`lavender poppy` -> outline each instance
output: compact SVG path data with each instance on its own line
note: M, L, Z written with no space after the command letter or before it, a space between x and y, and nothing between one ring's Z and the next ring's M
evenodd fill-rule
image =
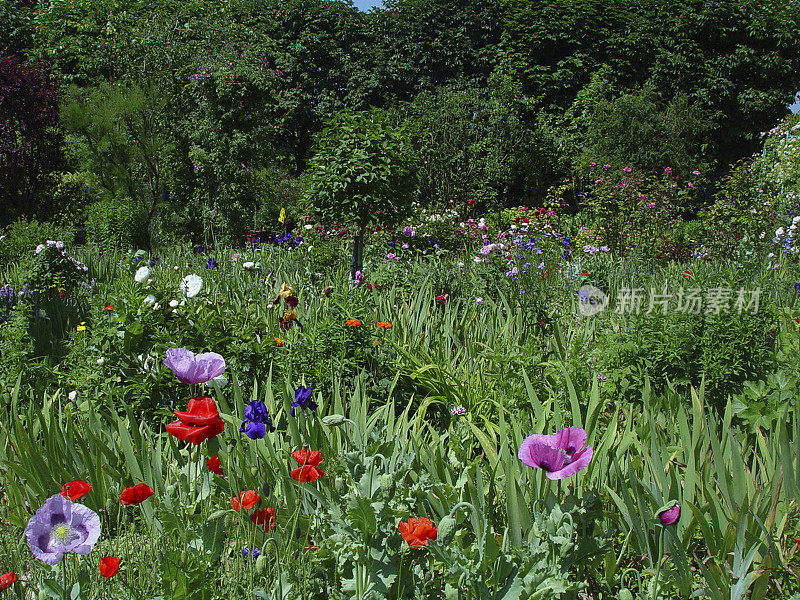
M96 513L82 504L74 503L58 493L47 499L30 519L26 527L25 532L30 550L36 558L50 565L54 565L62 560L65 553L72 552L83 555L88 554L99 539L101 528L100 519Z
M584 429L576 427L560 429L555 435L531 435L522 442L518 454L519 459L525 464L534 468L542 468L549 479L554 480L564 479L573 475L587 467L593 455L593 451L591 447L586 446L587 435Z
M674 525L679 520L681 511L680 503L679 505L676 501L673 505L659 511L657 515L662 525L666 527L667 526Z
M196 355L187 349L181 348L169 348L166 353L166 357L163 364L172 370L181 382L193 384L204 383L222 374L225 370L225 361L221 355L211 352Z
M319 407L312 398L313 391L313 387L307 387L299 386L295 392L295 400L292 405L290 412L290 415L294 417L296 408L300 408L302 410L308 409L314 411Z
M267 427L271 432L275 432L275 428L272 423L271 419L266 407L263 402L258 399L249 403L245 408L244 418L240 427L239 431L244 433L251 439L261 439L265 436Z

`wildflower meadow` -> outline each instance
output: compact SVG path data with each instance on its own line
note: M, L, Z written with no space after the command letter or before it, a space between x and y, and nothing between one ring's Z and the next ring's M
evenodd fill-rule
M0 0L0 322L0 600L606 600L799 600L800 581L800 118L786 109L800 85L800 23L793 3L722 1L716 9L689 3L559 3L391 0L367 13L342 0L137 2Z

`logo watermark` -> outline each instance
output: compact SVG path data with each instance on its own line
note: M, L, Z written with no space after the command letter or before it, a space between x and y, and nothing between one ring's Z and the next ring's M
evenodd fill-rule
M740 314L757 314L759 308L761 289L730 288L726 287L696 288L679 287L675 290L637 287L632 288L621 287L612 294L608 294L591 285L585 285L576 291L578 298L578 311L583 316L592 316L608 309L617 314L666 314L670 312L688 314L717 314L733 312Z

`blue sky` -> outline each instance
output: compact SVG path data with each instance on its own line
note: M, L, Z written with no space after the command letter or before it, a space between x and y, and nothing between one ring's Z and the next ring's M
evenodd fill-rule
M353 4L358 8L362 10L366 11L373 7L382 5L382 0L353 0Z

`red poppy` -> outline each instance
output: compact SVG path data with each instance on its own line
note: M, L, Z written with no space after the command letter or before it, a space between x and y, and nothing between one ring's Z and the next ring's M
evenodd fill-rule
M112 311L114 310L114 306L112 305L111 305L104 307L103 311Z
M59 297L65 297L66 295L66 293L62 292L60 294L59 292Z
M467 202L468 205L471 206L474 204L474 199L469 199Z
M242 508L249 509L254 507L260 500L258 493L253 490L242 491L237 497L230 498L230 503L236 512L239 512Z
M265 509L258 509L254 511L251 517L252 522L257 525L263 525L266 531L271 531L275 526L277 515L276 509L270 507Z
M301 466L295 469L291 473L291 477L299 482L312 482L322 477L325 473L317 467L324 460L320 451L310 451L306 449L298 450L291 454Z
M213 457L207 459L206 463L209 471L215 473L219 475L223 475L223 471L221 467L221 462L216 453Z
M99 570L102 577L109 578L117 574L119 570L120 560L118 557L104 557L100 559Z
M120 503L123 505L130 505L139 504L154 494L154 490L148 485L144 483L140 483L135 486L125 488L120 497Z
M795 541L797 549L800 549L800 536L799 536L793 541Z
M71 501L75 501L88 493L92 489L92 485L82 480L76 480L68 483L64 484L60 493L64 497L68 497Z
M3 590L11 586L17 579L16 575L12 572L8 572L0 576L0 590Z
M182 411L173 411L179 420L166 425L167 431L181 441L187 441L194 444L199 444L208 439L216 436L224 430L224 424L220 417L215 403L212 398L200 396L190 399L186 413Z
M429 519L422 517L412 517L406 522L399 522L399 528L402 538L413 548L427 546L429 539L435 540L437 537L437 529Z
M687 270L683 272L683 277L686 278L690 278L691 276L691 272L688 270Z
M581 273L581 275L585 276L589 276L589 272L586 270L582 270Z

